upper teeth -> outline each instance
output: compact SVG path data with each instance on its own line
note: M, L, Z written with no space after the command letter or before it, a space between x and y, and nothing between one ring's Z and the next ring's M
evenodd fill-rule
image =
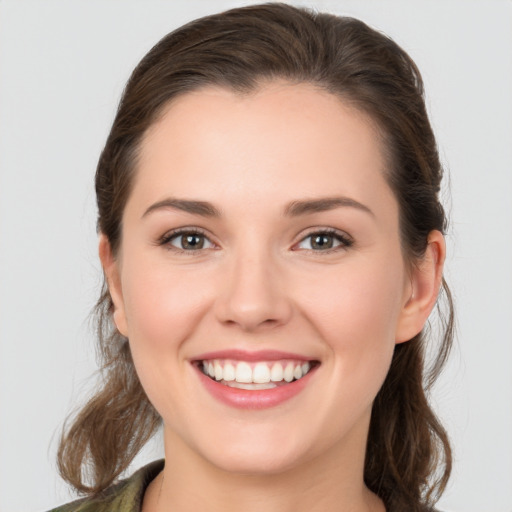
M203 362L203 372L218 381L235 381L241 383L260 383L279 382L283 381L290 382L295 379L299 379L308 373L310 369L310 362L289 361L277 362L264 362L250 363L243 361L209 360Z

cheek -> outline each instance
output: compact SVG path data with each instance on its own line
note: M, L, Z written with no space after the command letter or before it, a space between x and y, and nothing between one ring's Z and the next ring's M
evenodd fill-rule
M395 330L401 308L403 275L402 269L390 267L385 273L377 266L364 265L352 266L348 265L337 272L318 273L314 280L303 284L304 292L297 295L306 298L302 302L304 311L308 311L312 321L325 333L325 337L332 340L339 340L340 343L352 345L357 340L365 339L365 344L387 339L394 339Z
M146 350L163 351L171 347L176 348L189 336L196 326L210 296L207 285L209 280L199 272L190 272L189 269L175 268L167 264L151 261L141 261L134 258L124 265L126 279L123 282L123 292L129 337L133 344L143 343Z
M401 309L404 274L401 267L389 265L386 272L382 272L382 265L347 266L338 272L329 272L323 278L321 274L316 277L314 287L309 282L307 293L299 293L303 297L307 297L307 302L302 302L302 310L308 315L309 320L326 344L332 356L333 374L343 380L344 389L348 391L367 388L368 397L372 400L386 376L394 349L396 329Z
M175 424L180 416L186 416L185 411L180 408L184 402L177 397L187 394L187 372L189 365L183 363L186 359L187 341L199 324L206 308L205 305L209 300L207 289L204 285L205 276L197 272L193 272L157 262L148 258L133 255L124 262L123 267L124 273L123 292L130 347L136 370L145 392L156 409L164 417L164 421Z

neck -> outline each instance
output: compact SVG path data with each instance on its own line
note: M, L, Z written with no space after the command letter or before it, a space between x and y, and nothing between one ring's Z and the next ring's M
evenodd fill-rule
M211 512L224 512L228 510L242 510L246 512L329 512L386 512L379 498L369 491L364 484L363 478L365 438L348 440L344 447L338 447L325 454L306 460L302 464L281 471L246 474L223 470L207 461L169 432L165 432L166 465L163 471L150 485L144 498L143 512L166 512L170 511L193 512L204 510Z

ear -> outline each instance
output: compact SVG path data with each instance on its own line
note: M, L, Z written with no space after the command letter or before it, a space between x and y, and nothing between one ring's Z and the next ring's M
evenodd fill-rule
M119 332L124 336L128 336L128 332L121 283L119 263L113 255L110 243L106 235L101 234L99 241L99 256L106 278L109 291L114 305L113 320Z
M406 342L418 334L423 328L430 314L436 303L442 281L443 268L446 254L446 249L444 237L440 231L434 230L429 233L427 247L423 258L414 264L410 274L410 284L399 319L395 338L397 343Z

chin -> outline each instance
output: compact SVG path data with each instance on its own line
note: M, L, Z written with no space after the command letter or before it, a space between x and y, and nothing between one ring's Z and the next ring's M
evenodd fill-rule
M291 470L300 465L305 459L304 455L291 451L264 449L259 448L257 447L232 447L226 452L221 454L217 453L208 454L209 462L216 467L225 472L235 474L255 476L267 476L281 474Z
M200 443L204 446L195 446L193 449L212 465L221 470L229 473L259 476L274 475L286 472L298 467L312 458L318 446L308 440L308 435L296 428L294 436L289 428L280 429L275 425L266 428L261 426L252 428L240 425L241 435L228 428L211 438L211 442Z

